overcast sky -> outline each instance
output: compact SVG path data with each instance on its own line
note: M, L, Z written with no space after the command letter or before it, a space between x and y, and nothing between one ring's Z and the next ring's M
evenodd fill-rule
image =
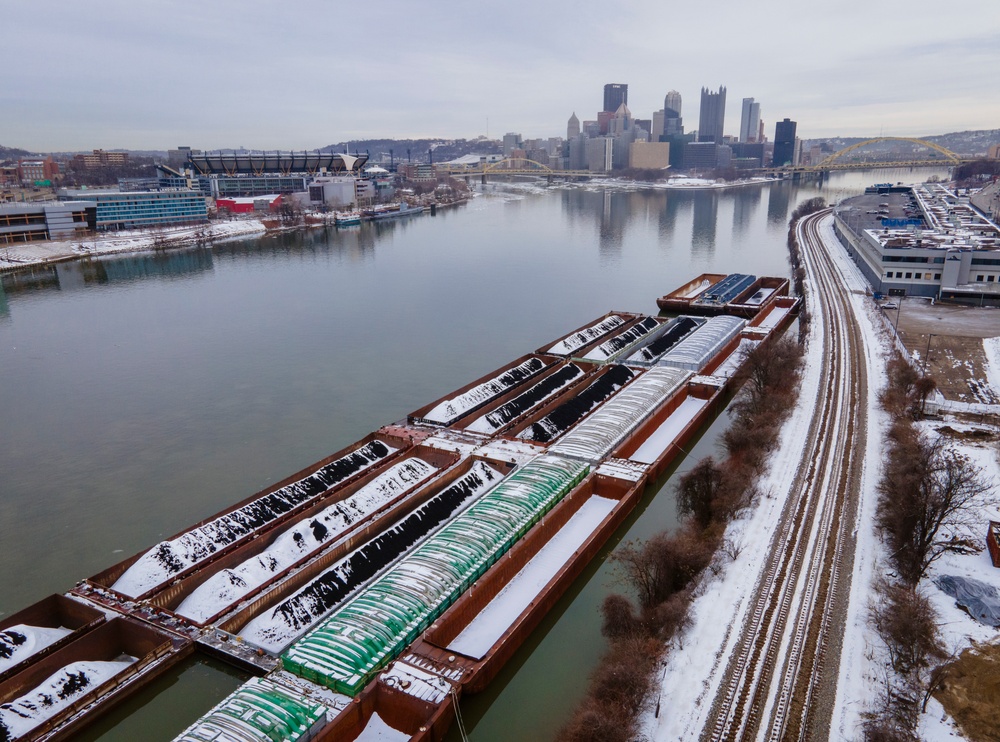
M700 87L728 87L725 133L738 134L741 98L755 97L771 139L776 119L796 119L800 137L897 135L915 136L970 129L1000 128L1000 0L828 0L824 2L675 0L507 0L501 3L295 0L281 2L149 0L7 0L2 3L4 68L0 75L0 144L38 151L82 150L95 148L166 149L178 146L307 149L351 139L500 136L511 130L528 137L564 136L570 113L592 120L601 106L604 82L627 82L632 115L649 119L669 89L681 91L686 129L697 128Z

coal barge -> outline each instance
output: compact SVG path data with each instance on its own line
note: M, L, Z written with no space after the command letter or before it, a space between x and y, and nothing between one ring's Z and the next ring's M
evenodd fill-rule
M236 505L82 582L64 596L53 596L0 622L0 739L64 739L193 651L223 658L257 676L201 717L178 740L235 739L443 739L462 694L483 691L638 503L644 490L721 408L734 376L751 348L782 333L798 313L798 299L783 295L787 280L738 275L734 277L702 276L667 296L686 301L692 314L669 318L613 311L461 388ZM40 703L54 694L64 700L57 704Z

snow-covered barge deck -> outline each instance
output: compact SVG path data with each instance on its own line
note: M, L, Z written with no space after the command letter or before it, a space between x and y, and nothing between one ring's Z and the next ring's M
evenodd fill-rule
M735 299L761 299L752 319L687 317L669 319L613 311L488 374L246 500L85 581L36 612L35 653L16 660L17 671L0 672L3 687L31 693L24 672L57 674L73 664L64 649L82 646L84 662L104 662L92 638L106 624L139 626L161 640L157 669L196 649L224 658L267 681L242 688L186 731L185 740L227 726L239 709L256 708L282 728L281 739L356 739L362 732L390 739L443 739L461 693L483 690L638 504L645 489L719 411L748 350L783 331L793 319L798 300L759 291L762 278L731 287ZM51 719L53 735L78 726L116 701L118 691L98 673L88 702L76 713ZM125 666L108 669L112 679L132 673ZM703 277L688 286L692 298L702 292ZM10 618L28 626L27 610ZM259 732L240 728L249 740Z

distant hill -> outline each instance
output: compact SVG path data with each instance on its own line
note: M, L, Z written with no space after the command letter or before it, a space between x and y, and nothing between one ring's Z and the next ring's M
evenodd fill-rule
M388 161L390 149L395 163L405 162L409 160L416 162L427 162L432 150L434 162L444 162L469 154L499 154L503 150L499 141L480 138L471 140L463 139L385 139L355 140L329 145L320 149L337 152L368 153L372 162Z
M933 135L913 137L937 144L957 154L973 156L984 156L991 145L1000 143L1000 129L955 132L939 135ZM835 138L809 140L805 143L808 147L818 145L831 153L852 145L875 137L839 137ZM895 140L871 146L876 151L880 149L885 151L896 150L908 146Z
M34 154L26 150L0 145L0 160L17 159L15 158L23 157Z
M1000 128L990 130L976 130L950 133L942 135L922 137L928 141L938 144L958 154L977 155L985 155L989 147L1000 142Z

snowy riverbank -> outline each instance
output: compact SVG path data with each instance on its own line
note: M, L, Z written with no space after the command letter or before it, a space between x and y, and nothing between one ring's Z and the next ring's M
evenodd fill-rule
M85 257L174 248L202 244L208 245L216 242L263 234L267 230L260 219L251 218L176 227L159 230L131 230L108 233L72 240L58 240L10 245L0 248L0 271L12 270Z
M756 508L731 524L725 536L741 551L738 558L699 587L691 611L692 625L672 642L662 674L641 726L646 738L657 741L698 739L708 723L713 701L724 679L724 670L751 607L749 594L763 567L764 548L792 485L817 395L822 364L823 326L815 324L808 340L799 402L791 413L759 487L764 494ZM820 227L823 240L840 273L865 339L862 351L869 369L867 439L850 598L840 657L839 680L829 735L831 739L860 739L862 715L884 690L885 667L878 639L869 625L868 610L872 582L878 570L883 547L873 526L878 483L889 419L878 403L878 393L886 385L885 367L892 343L866 292L866 281L841 248L828 217ZM996 638L996 629L977 623L932 581L938 575L974 576L1000 590L1000 572L991 568L988 555L981 553L970 555L948 555L933 567L930 578L922 582L940 616L945 644L950 649ZM934 700L920 720L921 738L935 742L962 737ZM955 446L959 452L970 457L992 481L1000 481L1000 465L995 448L973 439ZM986 341L989 384L1000 384L1000 342ZM962 430L961 425L951 421L921 424L930 435L943 425ZM806 309L816 317L820 312L814 292L810 294ZM984 511L981 522L994 518L1000 515Z

